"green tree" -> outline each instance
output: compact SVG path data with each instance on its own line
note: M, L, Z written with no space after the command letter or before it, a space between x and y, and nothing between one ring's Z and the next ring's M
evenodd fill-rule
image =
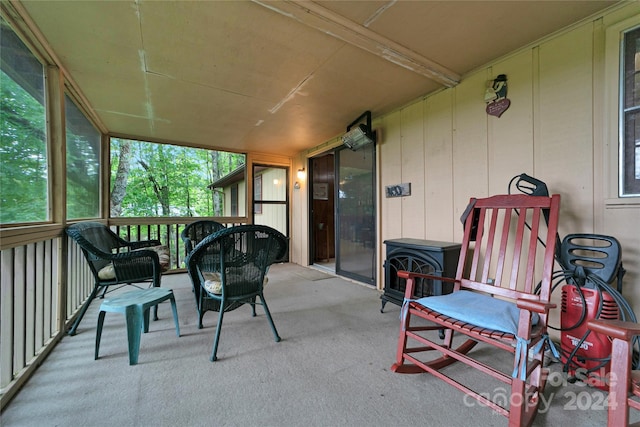
M48 193L46 133L45 128L45 110L43 104L0 70L0 216L0 223L10 223L43 221L47 220Z
M111 146L111 169L112 195L117 195L117 200L112 198L111 215L139 217L144 216L214 216L223 214L221 206L216 210L216 201L211 191L207 188L209 184L232 171L245 162L245 156L241 154L204 150L138 141L132 141L113 139ZM128 173L126 167L127 163L129 167ZM129 144L129 149L124 148Z
M65 95L66 137L66 164L67 186L67 218L71 219L86 218L97 218L100 214L100 158L101 136L99 132L76 106L69 97Z
M131 141L125 140L113 139L111 143L112 147L112 165L116 165L115 170L115 176L112 172L112 187L110 195L110 216L115 217L121 216L122 211L122 203L126 194L127 183L130 167L130 157ZM114 154L114 149L117 150L117 154Z

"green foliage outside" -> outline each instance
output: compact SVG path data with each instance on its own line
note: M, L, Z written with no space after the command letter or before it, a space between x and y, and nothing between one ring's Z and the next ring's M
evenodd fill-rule
M113 138L111 142L111 186L112 198L111 215L125 217L200 216L219 216L223 213L221 200L215 200L220 196L206 187L241 166L245 163L245 155L241 154L198 149L162 144ZM124 181L123 174L122 162L128 163L128 172ZM124 190L124 194L120 203L113 203Z
M46 221L48 209L48 176L45 122L45 110L43 105L3 72L0 72L0 222L4 224L26 222Z
M65 96L66 125L67 199L67 219L76 219L95 218L100 216L100 157L101 135L74 104L69 97Z

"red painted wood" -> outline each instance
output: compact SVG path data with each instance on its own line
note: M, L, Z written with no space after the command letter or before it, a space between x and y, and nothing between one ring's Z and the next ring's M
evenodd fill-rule
M502 195L480 199L472 199L474 212L467 217L458 267L455 280L454 292L461 290L471 290L505 298L514 302L522 310L519 318L518 335L529 342L528 351L546 335L546 323L549 310L556 306L549 301L559 210L560 196L542 197L523 195ZM398 276L406 279L405 306L402 310L401 325L397 349L396 362L392 367L393 372L404 373L428 372L476 399L508 418L510 426L530 425L535 417L539 401L539 395L544 389L544 370L541 363L543 356L542 351L529 362L526 357L516 367L526 369L526 381L511 377L516 361L499 370L474 358L472 350L479 341L490 344L498 351L508 351L516 357L516 335L483 328L460 319L452 318L427 308L411 300L416 277L428 278L432 276L400 271ZM441 368L457 362L461 362L510 386L512 398L508 409L486 399L486 391L472 389L447 375ZM461 346L454 347L452 339L454 334L468 336ZM423 323L412 325L412 318L419 318L434 323L435 327L425 328ZM537 326L531 325L531 312L539 313L540 320ZM445 329L445 338L433 337L433 329ZM549 210L549 225L544 224L543 209ZM537 269L543 275L535 278L536 262L543 262ZM538 280L542 287L539 293L533 293ZM540 249L544 251L544 257L535 256ZM439 353L441 357L425 356L434 352ZM538 239L545 243L545 247L538 246Z
M609 380L608 415L607 427L629 426L629 408L640 410L640 401L636 400L640 397L640 371L632 371L632 340L635 336L640 335L640 324L618 320L593 319L588 321L588 327L593 331L612 337L611 367Z

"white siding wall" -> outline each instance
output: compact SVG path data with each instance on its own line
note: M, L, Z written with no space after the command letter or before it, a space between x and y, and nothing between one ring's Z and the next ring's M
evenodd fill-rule
M237 216L242 217L248 214L246 208L246 185L244 180L237 183L238 185L238 211ZM231 197L231 187L226 187L223 189L224 193L224 204L223 209L224 211L223 216L232 216L231 211L232 202Z
M526 173L546 182L551 192L562 194L560 235L588 232L615 236L623 244L623 262L627 271L623 295L633 303L636 312L640 313L640 224L640 201L636 199L617 200L617 112L610 111L616 108L617 76L604 69L617 70L617 66L606 65L604 61L617 61L617 56L606 53L616 43L605 43L607 28L640 13L640 3L635 2L608 15L573 28L513 53L467 76L455 87L421 99L385 116L374 118L374 128L379 129L378 162L379 221L378 260L384 260L384 239L407 237L460 242L462 233L459 218L471 197L505 193L512 176ZM499 74L507 74L510 108L499 118L486 115L483 97L487 82ZM304 217L294 219L293 261L307 265L307 211L294 207L294 212ZM386 199L383 195L385 186L409 181L412 186L412 196ZM293 205L307 204L304 185ZM383 286L382 262L378 262L378 288ZM302 153L296 161L302 163L314 152ZM323 144L322 149L335 145L334 141Z

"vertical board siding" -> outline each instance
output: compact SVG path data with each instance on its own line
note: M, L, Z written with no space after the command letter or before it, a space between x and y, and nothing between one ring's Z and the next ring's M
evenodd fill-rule
M31 359L35 354L35 338L36 326L35 321L36 309L36 267L37 263L35 257L37 243L27 246L26 254L25 266L32 266L26 269L26 279L24 309L25 315L25 361Z
M25 345L26 323L25 305L26 271L27 265L25 261L25 255L27 247L22 246L14 249L14 257L12 261L14 265L13 296L13 312L14 316L13 331L14 340L13 345L14 351L13 355L14 363L14 370L26 366L25 353Z
M455 94L453 139L453 177L452 175L455 208L454 215L459 218L469 201L469 197L483 197L488 195L488 159L487 122L485 109L484 96L486 85L486 73L482 72L471 76L454 88Z
M540 45L539 52L539 77L540 129L535 141L535 172L538 178L546 181L551 191L566 195L562 200L561 213L561 223L562 235L571 232L585 232L592 230L594 217L593 204L594 185L593 178L594 155L593 116L593 54L592 25L585 25L569 33Z
M385 117L382 125L384 129L381 140L379 143L379 155L381 159L381 166L379 175L380 189L379 193L381 200L380 206L381 218L381 241L389 239L398 238L402 236L402 223L400 219L402 216L402 210L401 203L399 198L386 198L384 192L385 186L396 184L400 182L402 177L401 171L402 147L399 142L401 137L401 116L398 111Z
M14 249L1 250L0 281L0 319L3 319L0 323L0 389L3 389L12 381L14 372L13 366L14 356L14 312L13 308L14 292Z
M46 341L44 334L45 334L45 315L44 311L45 299L45 289L44 266L46 262L44 255L44 242L37 242L35 245L35 257L34 261L35 266L34 270L35 278L35 303L34 312L35 316L34 331L34 348L41 349Z
M45 323L47 327L49 337L54 337L59 331L60 322L58 320L60 313L60 299L58 282L59 274L58 268L59 264L57 255L59 252L59 240L50 240L45 243L45 282L46 286L45 297L45 312L47 316Z
M424 117L425 126L424 157L424 205L425 238L441 241L449 241L454 237L453 186L452 178L453 174L453 137L452 133L453 121L453 91L444 91L425 100Z
M5 390L25 368L29 366L58 332L55 319L58 308L57 287L57 268L51 267L58 264L57 239L28 244L0 251L1 272L0 317L2 321L0 325L0 389Z
M533 73L533 51L526 51L493 65L488 71L487 82L491 81L501 74L507 75L507 97L512 103L500 118L486 115L488 126L488 186L489 194L500 194L508 192L508 183L513 177L522 173L533 174L533 157L534 146L532 105L533 105L532 77Z
M402 207L402 235L397 237L404 237L425 238L425 233L423 217L424 213L425 197L424 174L424 127L423 114L424 102L419 102L401 110L401 121L402 125L401 138L401 176L397 184L404 183L411 183L411 196L397 198Z
M68 238L68 252L69 256L68 261L67 294L65 320L70 319L74 312L80 308L82 304L90 294L93 286L93 277L88 265L80 248L72 239Z

